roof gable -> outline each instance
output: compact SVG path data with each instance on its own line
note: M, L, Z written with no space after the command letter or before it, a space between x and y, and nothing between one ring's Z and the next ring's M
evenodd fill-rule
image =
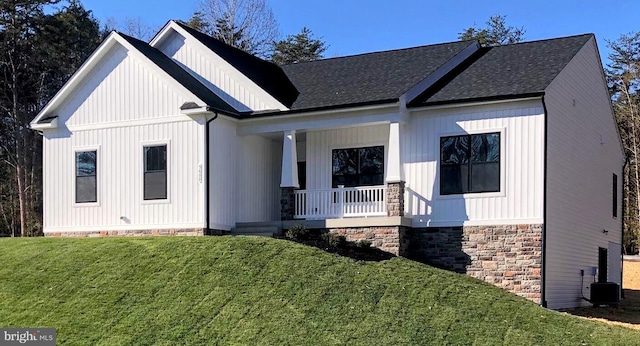
M179 22L169 22L175 24L202 44L209 50L215 53L278 101L288 108L294 102L298 95L298 92L287 76L282 70L280 66L264 60L222 42L210 36L193 29ZM155 44L161 37L157 37L151 44Z
M226 114L233 115L238 113L216 95L181 68L177 64L154 48L141 41L120 33L112 32L65 84L38 114L31 123L32 128L39 129L53 128L51 119L56 119L58 114L51 114L72 95L74 90L78 87L90 76L91 72L101 64L103 59L108 58L110 50L116 45L120 45L128 50L136 52L150 63L156 66L165 73L168 79L175 81L175 85L183 88L195 97L193 101L202 103L206 106Z
M237 111L189 73L182 68L177 63L155 48L144 42L123 34L119 34L127 41L150 60L200 99L205 102L207 106L223 113L230 115L236 115Z

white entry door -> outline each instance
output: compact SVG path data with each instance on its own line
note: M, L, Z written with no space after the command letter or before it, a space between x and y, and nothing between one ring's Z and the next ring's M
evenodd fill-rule
M613 282L617 283L621 286L622 285L621 278L621 260L622 262L621 253L621 244L609 242L608 247L608 282Z

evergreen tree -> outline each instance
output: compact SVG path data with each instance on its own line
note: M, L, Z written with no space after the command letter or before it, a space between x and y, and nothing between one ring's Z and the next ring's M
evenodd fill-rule
M315 39L310 29L303 27L300 33L293 35L289 35L283 40L274 43L274 52L271 58L272 61L277 64L289 64L301 62L318 60L322 58L324 53L328 48L324 41L320 39Z
M97 23L78 1L72 1L54 14L44 14L44 6L58 4L60 0L0 0L0 158L3 162L0 171L3 177L0 181L0 218L3 222L0 233L25 236L41 233L41 143L41 137L28 127L29 123L47 101L62 85L95 47L99 39L92 36L97 33Z
M461 40L477 40L484 46L496 46L520 42L524 39L525 29L506 25L506 16L499 15L495 15L490 17L486 24L486 28L479 28L475 25L464 30L459 34L458 38Z

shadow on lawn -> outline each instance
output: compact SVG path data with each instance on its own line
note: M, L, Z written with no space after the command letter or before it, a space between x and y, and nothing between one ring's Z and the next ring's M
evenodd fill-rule
M608 321L629 324L631 328L640 329L640 290L634 290L624 289L624 295L625 299L620 302L617 307L608 306L595 308L596 307L588 307L575 309L566 311L567 313L578 316L590 318L604 319Z
M345 240L337 241L339 242L332 241L327 237L320 234L315 234L313 235L309 235L300 239L294 239L283 236L278 238L280 238L292 241L309 246L315 247L330 253L336 254L345 257L360 261L373 261L377 262L391 259L397 256L373 247L367 246L357 242L349 242Z

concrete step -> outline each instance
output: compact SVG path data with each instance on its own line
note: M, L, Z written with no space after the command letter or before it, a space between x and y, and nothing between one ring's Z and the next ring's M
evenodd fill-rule
M252 236L259 236L272 237L278 233L278 227L268 226L261 227L239 227L231 229L231 235L235 236L239 235Z

